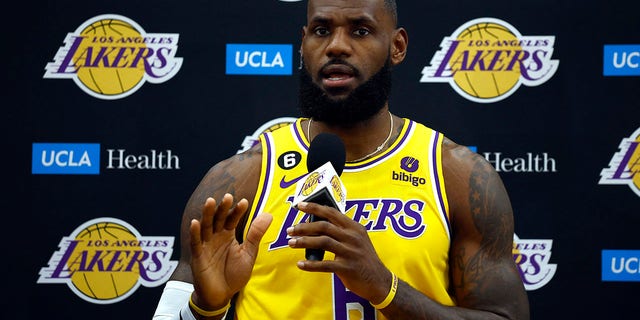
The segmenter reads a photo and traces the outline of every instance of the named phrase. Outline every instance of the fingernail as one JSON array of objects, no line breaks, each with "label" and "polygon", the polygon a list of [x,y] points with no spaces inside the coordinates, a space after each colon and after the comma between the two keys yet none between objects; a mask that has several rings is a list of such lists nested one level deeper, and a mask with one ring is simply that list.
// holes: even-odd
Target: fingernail
[{"label": "fingernail", "polygon": [[294,228],[293,227],[289,227],[286,229],[286,233],[289,235],[291,235],[293,232]]},{"label": "fingernail", "polygon": [[292,238],[288,241],[288,245],[291,247],[294,247],[297,241],[297,239],[296,238]]},{"label": "fingernail", "polygon": [[306,202],[301,202],[299,203],[298,204],[298,208],[303,209],[307,207],[308,203]]}]

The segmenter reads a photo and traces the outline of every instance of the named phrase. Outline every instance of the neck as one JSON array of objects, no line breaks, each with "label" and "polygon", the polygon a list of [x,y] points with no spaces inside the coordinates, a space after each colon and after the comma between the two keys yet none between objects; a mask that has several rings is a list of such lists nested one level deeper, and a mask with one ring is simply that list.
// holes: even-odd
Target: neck
[{"label": "neck", "polygon": [[[339,136],[345,144],[346,158],[346,162],[352,162],[368,155],[374,156],[386,150],[390,144],[394,141],[397,136],[397,129],[402,126],[402,122],[398,118],[394,117],[393,128],[390,128],[390,117],[394,116],[389,113],[388,107],[384,107],[376,114],[371,118],[348,127],[338,126],[330,126],[325,123],[312,120],[306,134],[310,142],[318,133],[327,132],[335,134]],[[371,154],[386,140],[380,151]],[[391,130],[391,137],[387,140],[389,133]]]}]

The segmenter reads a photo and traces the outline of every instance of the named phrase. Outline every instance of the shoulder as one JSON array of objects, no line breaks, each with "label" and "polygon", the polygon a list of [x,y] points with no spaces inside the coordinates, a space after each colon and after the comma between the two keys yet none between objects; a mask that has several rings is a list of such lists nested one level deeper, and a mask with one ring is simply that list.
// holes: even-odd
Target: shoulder
[{"label": "shoulder", "polygon": [[261,169],[262,149],[260,144],[257,145],[246,151],[234,155],[212,166],[200,183],[209,194],[215,195],[221,197],[226,193],[231,193],[236,199],[245,198],[250,201],[251,192],[257,185]]},{"label": "shoulder", "polygon": [[212,197],[219,202],[226,193],[232,194],[236,202],[245,197],[251,203],[255,194],[257,187],[261,170],[262,147],[258,144],[248,150],[230,157],[217,163],[211,167],[201,180],[189,199],[186,210],[190,213],[188,219],[199,217],[201,209],[208,197]]},{"label": "shoulder", "polygon": [[447,138],[443,139],[442,154],[443,173],[447,194],[449,198],[450,210],[454,221],[467,217],[477,209],[477,206],[486,205],[496,206],[502,208],[492,208],[501,211],[511,211],[507,194],[502,181],[499,175],[491,164],[482,156],[472,151],[467,147],[456,143]]}]

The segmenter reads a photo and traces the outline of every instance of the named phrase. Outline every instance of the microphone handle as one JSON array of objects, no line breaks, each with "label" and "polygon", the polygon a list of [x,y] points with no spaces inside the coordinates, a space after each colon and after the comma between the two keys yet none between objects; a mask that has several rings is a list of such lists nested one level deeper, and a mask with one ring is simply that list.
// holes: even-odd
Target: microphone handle
[{"label": "microphone handle", "polygon": [[[307,248],[305,251],[305,257],[307,260],[314,261],[322,261],[324,257],[325,250],[321,249]],[[312,214],[308,222],[325,221],[327,220],[325,219],[317,216]]]}]

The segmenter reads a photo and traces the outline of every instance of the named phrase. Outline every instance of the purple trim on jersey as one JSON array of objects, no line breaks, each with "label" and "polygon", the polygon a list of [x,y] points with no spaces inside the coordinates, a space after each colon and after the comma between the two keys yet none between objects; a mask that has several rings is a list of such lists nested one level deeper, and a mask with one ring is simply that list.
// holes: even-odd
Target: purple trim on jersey
[{"label": "purple trim on jersey", "polygon": [[345,169],[360,169],[364,167],[367,167],[384,160],[394,153],[396,151],[403,146],[404,142],[409,138],[409,135],[414,124],[413,120],[409,120],[408,127],[404,135],[400,139],[399,143],[396,144],[396,146],[381,157],[374,160],[370,162],[366,162],[360,165],[354,165],[346,164]]},{"label": "purple trim on jersey", "polygon": [[438,131],[434,131],[436,136],[434,140],[432,153],[433,159],[433,163],[432,165],[433,169],[433,173],[436,185],[437,194],[438,200],[439,205],[447,226],[448,230],[452,230],[450,224],[444,204],[441,187],[441,183],[439,179],[437,161],[437,148],[441,135]]},{"label": "purple trim on jersey", "polygon": [[262,136],[265,140],[266,150],[266,156],[267,162],[265,166],[266,168],[265,174],[265,178],[262,189],[257,205],[255,206],[256,210],[253,216],[252,220],[256,218],[259,212],[267,192],[271,174],[272,169],[271,166],[271,155],[273,151],[271,147],[269,136],[267,133],[263,133]]},{"label": "purple trim on jersey", "polygon": [[297,123],[302,121],[299,118],[299,120],[293,123],[294,131],[295,135],[297,139],[306,151],[307,151],[308,153],[309,147],[306,143],[304,143],[303,135],[304,135],[298,128],[298,127]]}]

